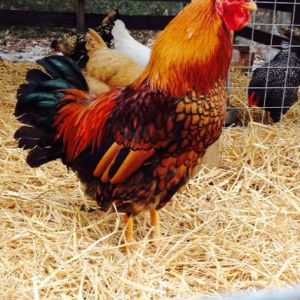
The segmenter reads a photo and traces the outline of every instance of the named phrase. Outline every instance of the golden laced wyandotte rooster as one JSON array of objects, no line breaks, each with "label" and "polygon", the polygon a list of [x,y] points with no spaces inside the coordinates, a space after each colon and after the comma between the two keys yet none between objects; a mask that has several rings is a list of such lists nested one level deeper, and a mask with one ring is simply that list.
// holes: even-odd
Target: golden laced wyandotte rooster
[{"label": "golden laced wyandotte rooster", "polygon": [[[85,68],[86,64],[88,60],[88,56],[86,48],[87,37],[87,33],[79,33],[74,35],[65,37],[58,40],[53,40],[51,44],[51,48],[55,50],[56,52],[60,52],[66,56],[70,57],[77,63],[80,68]],[[114,10],[109,12],[107,16],[102,20],[100,26],[96,27],[95,30],[102,38],[109,48],[110,48],[113,37],[111,33],[115,20],[119,19],[119,14],[118,10]]]},{"label": "golden laced wyandotte rooster", "polygon": [[27,163],[32,167],[38,167],[53,160],[60,159],[69,168],[73,169],[86,187],[87,193],[95,198],[104,212],[113,206],[125,215],[126,228],[125,235],[126,241],[133,240],[133,217],[145,210],[149,210],[154,240],[160,239],[160,231],[158,210],[165,206],[176,192],[188,181],[194,168],[202,158],[207,148],[219,138],[225,120],[226,102],[226,81],[232,54],[232,31],[242,29],[249,21],[249,11],[257,9],[255,3],[250,0],[194,0],[181,11],[169,24],[156,40],[149,64],[136,81],[127,87],[115,88],[108,92],[94,97],[89,94],[87,84],[80,71],[68,57],[58,56],[47,57],[39,61],[46,71],[32,70],[27,73],[28,83],[19,88],[15,112],[16,116],[24,125],[17,130],[15,137],[19,142],[19,147],[30,150],[27,157]]}]

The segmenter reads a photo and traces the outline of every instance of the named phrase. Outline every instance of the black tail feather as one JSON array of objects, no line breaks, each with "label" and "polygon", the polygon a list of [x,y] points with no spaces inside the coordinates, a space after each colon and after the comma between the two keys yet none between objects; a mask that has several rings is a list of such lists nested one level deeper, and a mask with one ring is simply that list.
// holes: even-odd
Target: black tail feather
[{"label": "black tail feather", "polygon": [[78,66],[74,62],[71,58],[64,56],[51,56],[36,61],[51,75],[53,79],[64,79],[78,88],[78,89],[87,91],[88,87],[86,82]]},{"label": "black tail feather", "polygon": [[45,135],[45,131],[32,127],[26,126],[22,126],[15,132],[14,137],[14,138],[18,140],[18,145],[20,148],[27,149],[32,149],[37,146],[42,147],[51,146],[54,137],[50,135]]},{"label": "black tail feather", "polygon": [[[37,167],[41,166],[41,165],[49,162],[61,157],[61,151],[59,151],[59,149],[51,148],[35,148],[31,150],[30,151],[27,157],[26,161],[30,167],[34,168]],[[58,151],[55,152],[54,150],[58,150]]]},{"label": "black tail feather", "polygon": [[31,149],[26,160],[30,166],[35,167],[62,156],[62,147],[55,139],[55,130],[52,126],[61,100],[64,96],[63,90],[68,89],[78,89],[88,91],[88,86],[80,70],[74,61],[67,57],[61,56],[50,56],[37,61],[46,70],[33,69],[28,72],[26,78],[28,83],[20,85],[17,94],[17,102],[15,110],[15,115],[21,123],[29,126],[23,126],[17,130],[14,136],[18,141],[18,147],[25,149]]},{"label": "black tail feather", "polygon": [[32,69],[27,72],[26,79],[29,83],[32,83],[37,84],[51,79],[51,76],[50,76],[42,71],[43,70],[37,69]]}]

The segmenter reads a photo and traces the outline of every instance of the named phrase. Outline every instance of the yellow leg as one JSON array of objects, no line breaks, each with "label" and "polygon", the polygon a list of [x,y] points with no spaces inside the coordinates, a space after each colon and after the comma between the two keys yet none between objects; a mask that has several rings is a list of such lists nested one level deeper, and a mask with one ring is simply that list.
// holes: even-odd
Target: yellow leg
[{"label": "yellow leg", "polygon": [[[157,240],[160,239],[161,235],[160,230],[160,223],[159,212],[153,208],[151,209],[150,210],[150,223],[152,227],[152,238]],[[160,241],[154,241],[155,245],[157,246],[159,242]]]},{"label": "yellow leg", "polygon": [[134,240],[133,223],[133,217],[129,217],[126,215],[125,214],[124,220],[126,227],[125,234],[126,242],[130,242]]},{"label": "yellow leg", "polygon": [[[134,241],[134,237],[133,222],[133,217],[128,217],[126,214],[124,217],[124,222],[126,227],[125,230],[125,242],[126,244],[131,242]],[[130,249],[131,247],[127,245],[124,246],[124,250],[126,253],[130,253]]]}]

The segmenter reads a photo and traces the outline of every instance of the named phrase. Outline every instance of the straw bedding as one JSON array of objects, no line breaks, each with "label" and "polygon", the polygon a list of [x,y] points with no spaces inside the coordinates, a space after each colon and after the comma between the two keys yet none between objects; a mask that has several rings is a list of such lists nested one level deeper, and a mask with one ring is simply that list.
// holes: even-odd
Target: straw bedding
[{"label": "straw bedding", "polygon": [[[26,70],[35,65],[25,64],[11,64],[0,61],[0,99],[1,103],[0,134],[0,195],[0,299],[155,299],[182,298],[197,294],[208,295],[231,291],[290,285],[300,282],[300,146],[299,103],[295,106],[279,125],[269,126],[252,123],[246,128],[237,127],[225,130],[221,139],[220,168],[208,172],[204,170],[191,181],[183,192],[176,194],[173,201],[161,211],[162,238],[157,249],[149,243],[150,230],[147,215],[142,214],[136,218],[136,240],[135,250],[129,257],[119,250],[124,232],[121,216],[115,213],[89,212],[82,210],[82,206],[96,207],[95,201],[86,198],[75,175],[57,161],[37,169],[30,169],[25,162],[25,152],[16,148],[12,135],[18,125],[12,114],[14,108],[16,87],[23,81]],[[245,98],[242,90],[236,95],[231,99],[242,108]],[[246,86],[247,78],[238,74],[232,74]]]}]

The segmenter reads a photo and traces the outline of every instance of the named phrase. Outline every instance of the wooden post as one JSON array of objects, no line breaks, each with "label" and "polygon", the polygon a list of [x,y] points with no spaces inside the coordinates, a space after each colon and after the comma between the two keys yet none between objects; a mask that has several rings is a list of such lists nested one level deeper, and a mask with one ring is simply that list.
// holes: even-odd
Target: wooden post
[{"label": "wooden post", "polygon": [[202,162],[202,166],[206,166],[209,169],[218,168],[219,164],[219,153],[220,143],[220,139],[219,139],[207,149],[206,153],[203,158]]},{"label": "wooden post", "polygon": [[83,32],[85,28],[85,0],[77,0],[77,31],[79,32]]},{"label": "wooden post", "polygon": [[213,168],[217,168],[219,167],[219,163],[220,143],[220,137],[218,140],[207,149],[206,153],[203,158],[201,163],[195,167],[193,171],[192,176],[194,176],[198,173],[199,173],[201,169],[205,168],[205,170],[209,171],[213,169]]}]

